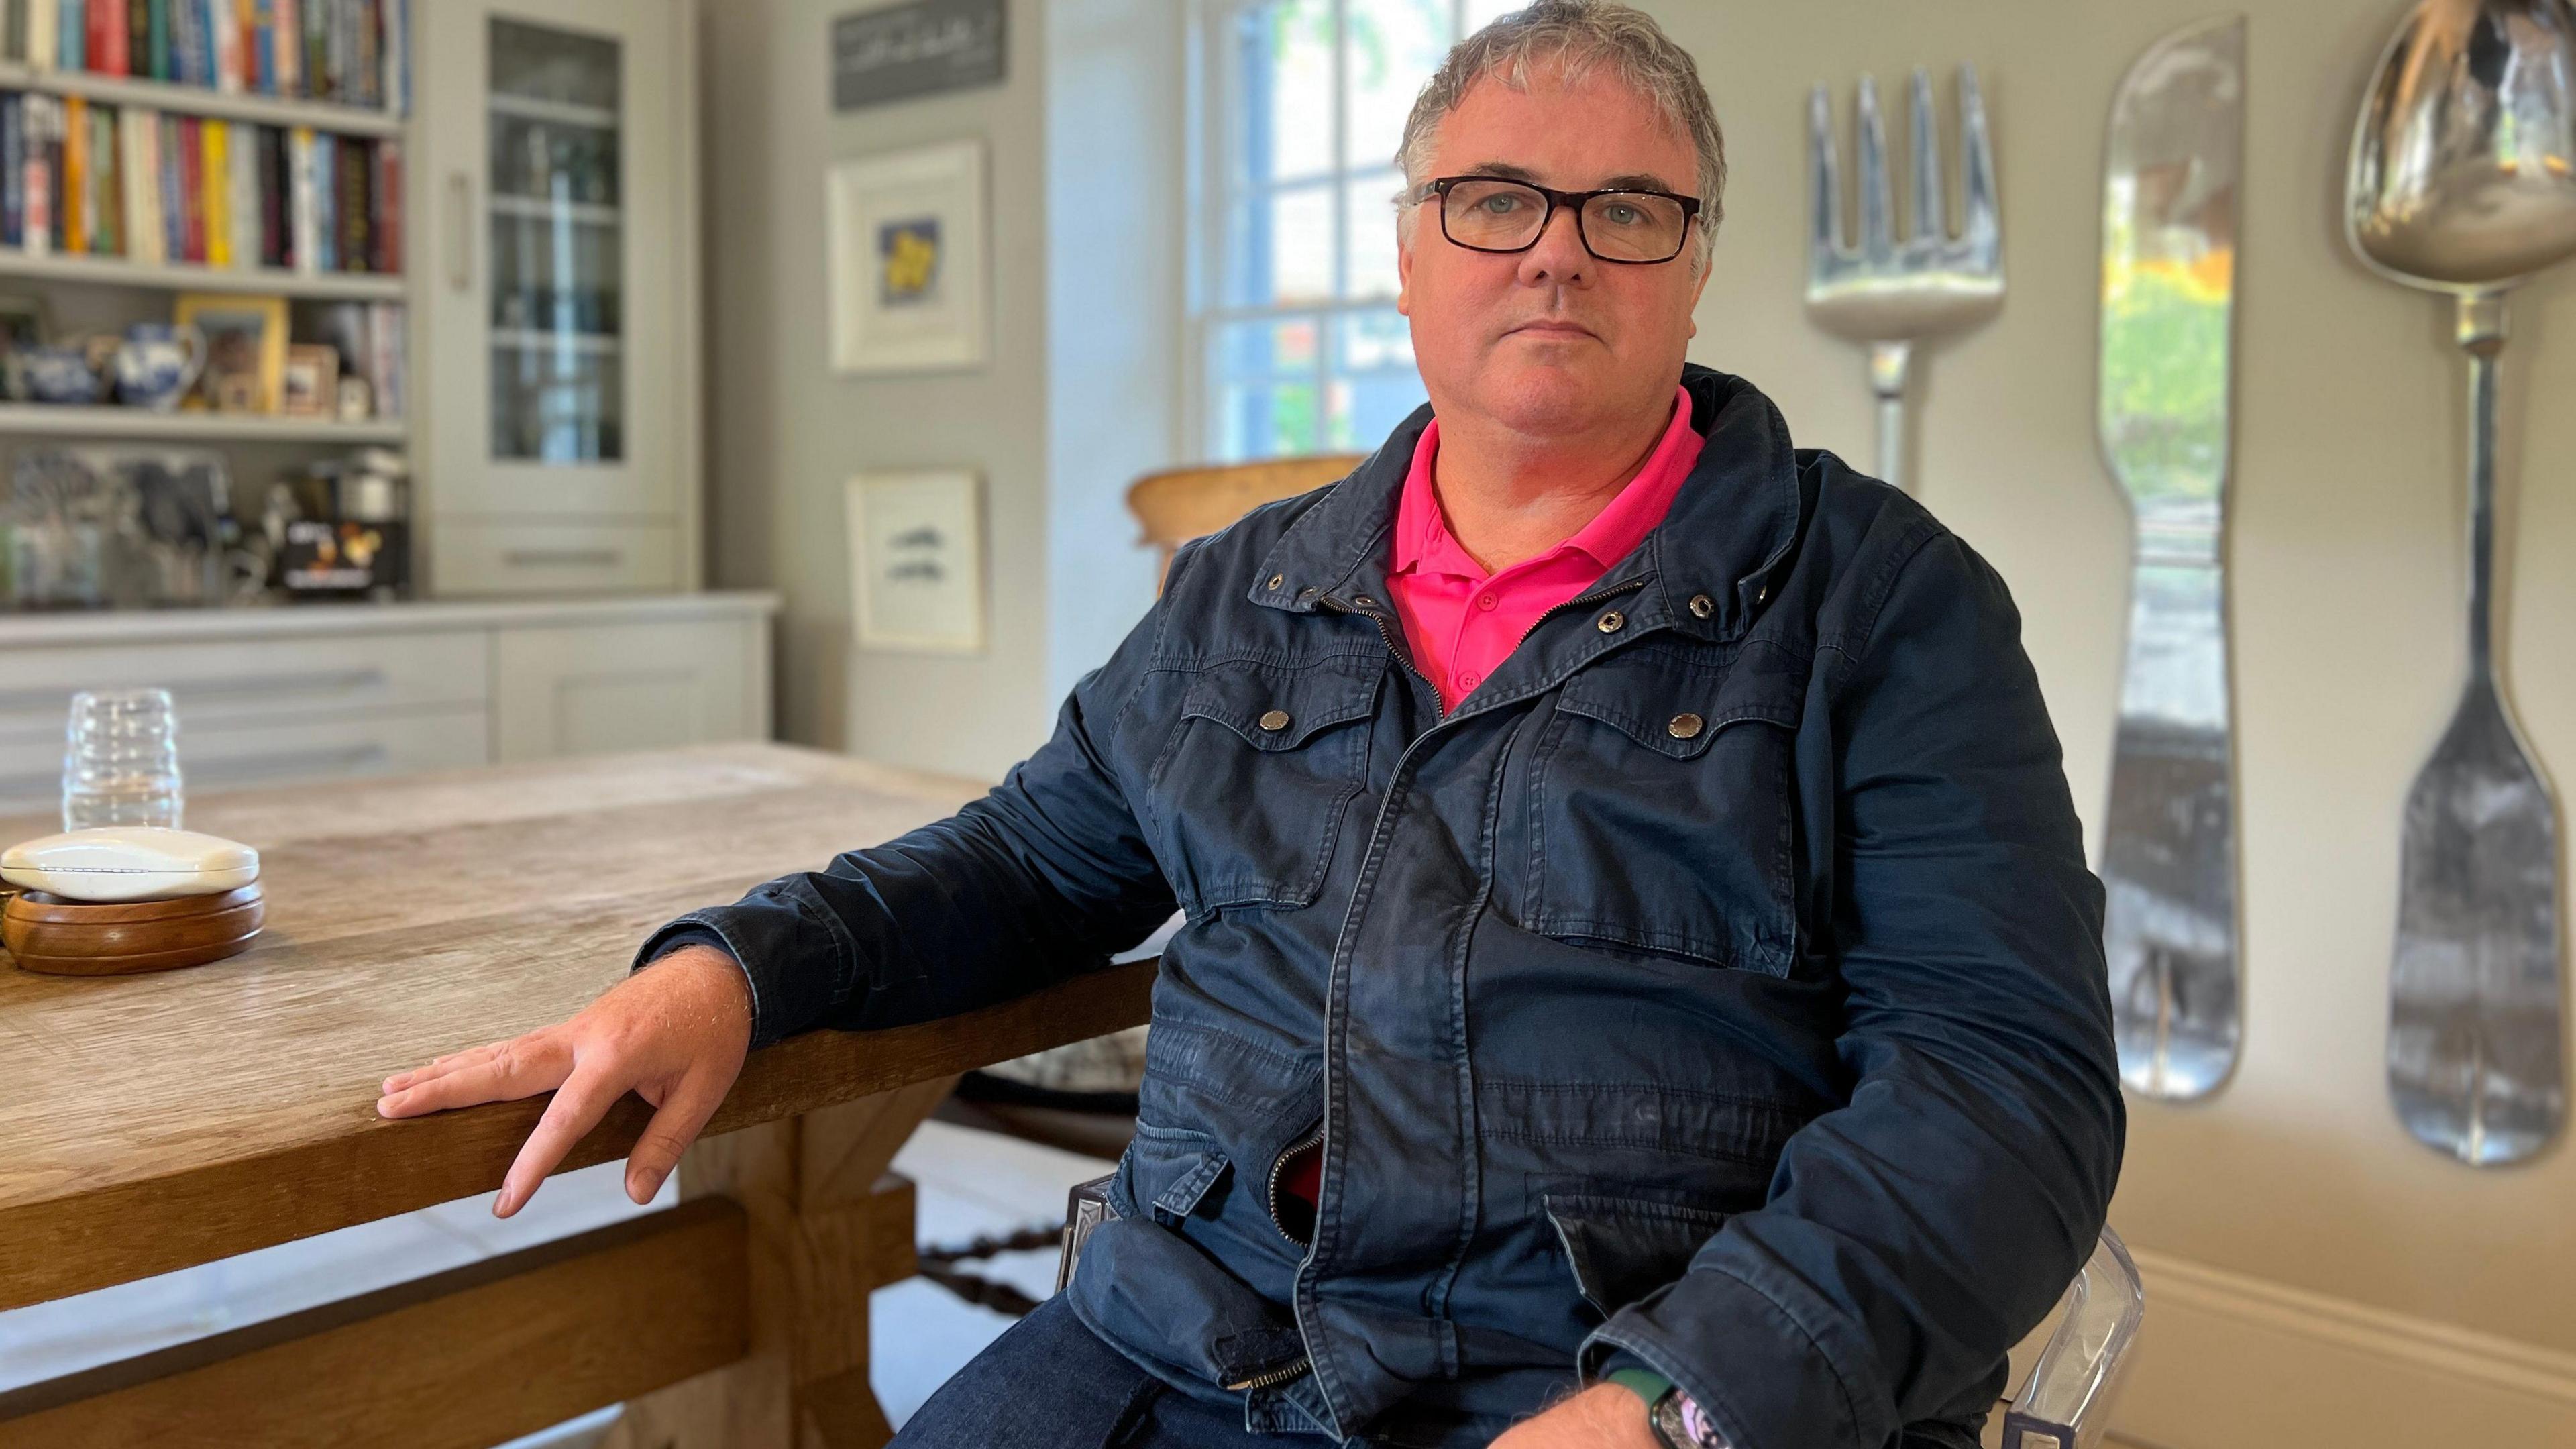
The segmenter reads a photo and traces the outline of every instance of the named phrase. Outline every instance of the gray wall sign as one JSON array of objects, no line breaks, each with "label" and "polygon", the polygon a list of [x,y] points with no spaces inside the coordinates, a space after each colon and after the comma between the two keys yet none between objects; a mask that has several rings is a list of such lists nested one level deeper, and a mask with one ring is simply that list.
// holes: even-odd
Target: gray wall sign
[{"label": "gray wall sign", "polygon": [[1005,78],[1004,0],[912,0],[908,3],[839,16],[833,20],[831,55],[834,110],[845,111],[995,82]]}]

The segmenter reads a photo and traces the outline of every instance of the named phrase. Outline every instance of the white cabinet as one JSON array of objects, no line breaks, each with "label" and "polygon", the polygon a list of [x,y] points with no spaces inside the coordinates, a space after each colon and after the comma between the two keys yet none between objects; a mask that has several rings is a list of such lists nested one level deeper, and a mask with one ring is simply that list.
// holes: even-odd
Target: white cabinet
[{"label": "white cabinet", "polygon": [[520,761],[553,756],[770,736],[770,634],[774,595],[721,593],[557,603],[445,603],[123,615],[0,617],[0,813],[47,810],[58,804],[67,702],[75,691],[157,686],[171,690],[179,718],[182,767],[188,792]]},{"label": "white cabinet", "polygon": [[499,636],[495,663],[494,738],[497,759],[504,763],[563,755],[670,747],[698,741],[765,737],[767,689],[766,625],[727,619],[688,623],[588,625],[510,630]]},{"label": "white cabinet", "polygon": [[421,57],[419,198],[430,219],[424,240],[425,496],[431,587],[438,596],[655,590],[694,586],[697,433],[696,206],[691,0],[443,0],[417,8]]}]

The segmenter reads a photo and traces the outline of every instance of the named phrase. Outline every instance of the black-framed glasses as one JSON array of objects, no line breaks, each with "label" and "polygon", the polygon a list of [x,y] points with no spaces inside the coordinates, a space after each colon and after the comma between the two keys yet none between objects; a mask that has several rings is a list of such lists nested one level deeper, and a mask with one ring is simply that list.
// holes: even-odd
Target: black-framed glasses
[{"label": "black-framed glasses", "polygon": [[1701,199],[1651,189],[1617,188],[1571,192],[1488,176],[1449,176],[1428,182],[1426,199],[1438,198],[1443,236],[1460,247],[1492,253],[1518,253],[1535,245],[1559,207],[1574,208],[1579,239],[1591,255],[1606,262],[1653,265],[1680,255]]}]

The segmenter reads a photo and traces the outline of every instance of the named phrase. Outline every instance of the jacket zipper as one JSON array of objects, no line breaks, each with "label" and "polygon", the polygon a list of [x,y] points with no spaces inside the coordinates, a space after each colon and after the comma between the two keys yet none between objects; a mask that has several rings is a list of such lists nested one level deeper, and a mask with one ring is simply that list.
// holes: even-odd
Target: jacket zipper
[{"label": "jacket zipper", "polygon": [[1281,1193],[1284,1174],[1290,1163],[1309,1151],[1320,1147],[1324,1136],[1323,1125],[1320,1120],[1311,1132],[1281,1153],[1274,1161],[1267,1175],[1265,1202],[1275,1229],[1295,1247],[1306,1247],[1311,1244],[1300,1242],[1282,1226],[1281,1210]]},{"label": "jacket zipper", "polygon": [[1268,1388],[1302,1376],[1311,1370],[1311,1359],[1302,1357],[1293,1363],[1234,1382],[1221,1384],[1221,1388],[1228,1392],[1252,1391]]}]

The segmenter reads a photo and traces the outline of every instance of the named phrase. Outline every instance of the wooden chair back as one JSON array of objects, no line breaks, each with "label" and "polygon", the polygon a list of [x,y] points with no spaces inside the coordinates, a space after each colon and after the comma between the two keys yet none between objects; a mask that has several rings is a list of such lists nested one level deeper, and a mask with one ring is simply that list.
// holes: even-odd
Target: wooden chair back
[{"label": "wooden chair back", "polygon": [[1143,476],[1127,492],[1127,506],[1140,522],[1144,541],[1159,548],[1161,573],[1167,573],[1174,551],[1183,543],[1219,531],[1259,505],[1299,495],[1339,481],[1362,461],[1364,455],[1320,455],[1165,470]]}]

